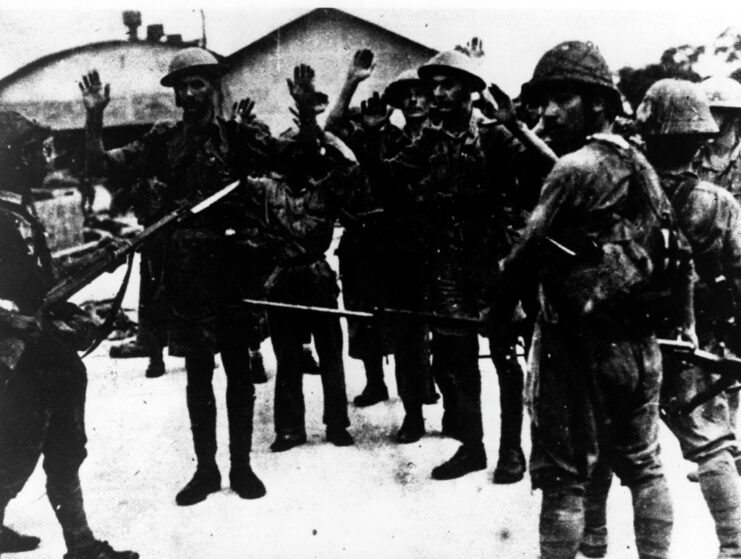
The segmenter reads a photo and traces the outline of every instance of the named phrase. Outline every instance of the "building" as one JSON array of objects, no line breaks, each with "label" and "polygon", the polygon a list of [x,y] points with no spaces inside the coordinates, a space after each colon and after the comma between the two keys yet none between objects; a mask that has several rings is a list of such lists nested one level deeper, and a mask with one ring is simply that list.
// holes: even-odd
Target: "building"
[{"label": "building", "polygon": [[255,113],[269,124],[274,133],[282,132],[292,124],[288,108],[292,103],[286,84],[286,78],[292,77],[294,66],[300,63],[309,64],[316,70],[316,87],[330,96],[330,105],[337,96],[344,81],[347,67],[355,51],[361,48],[373,49],[377,66],[372,76],[359,87],[355,100],[357,104],[375,91],[383,92],[386,85],[400,72],[420,65],[434,55],[437,51],[368,21],[336,9],[320,8],[309,12],[275,30],[226,57],[225,61],[230,69],[224,81],[226,106],[243,97],[250,97],[256,102]]}]

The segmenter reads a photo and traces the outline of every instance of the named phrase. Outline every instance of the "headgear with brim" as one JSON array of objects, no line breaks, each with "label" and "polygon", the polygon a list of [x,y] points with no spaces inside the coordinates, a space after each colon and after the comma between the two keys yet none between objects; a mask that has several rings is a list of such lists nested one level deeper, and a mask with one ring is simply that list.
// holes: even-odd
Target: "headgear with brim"
[{"label": "headgear with brim", "polygon": [[537,103],[544,93],[556,87],[566,85],[574,85],[583,90],[591,90],[604,95],[617,113],[622,113],[622,102],[620,94],[613,81],[611,72],[598,48],[592,42],[568,41],[560,44],[546,52],[537,63],[531,80],[522,85],[521,97],[524,102],[530,104]]},{"label": "headgear with brim", "polygon": [[0,113],[0,145],[4,148],[10,148],[23,145],[33,141],[41,141],[47,138],[52,132],[51,128],[36,121],[30,119],[15,111],[7,110],[2,110]]},{"label": "headgear with brim", "polygon": [[636,111],[636,126],[643,136],[684,135],[692,135],[709,136],[717,134],[719,130],[710,110],[710,106],[705,94],[699,85],[685,80],[671,79],[663,79],[654,83],[648,90]]},{"label": "headgear with brim", "polygon": [[432,76],[436,74],[441,74],[450,75],[461,80],[472,92],[478,92],[482,90],[486,87],[486,83],[479,73],[478,63],[469,56],[457,51],[446,51],[437,54],[418,69],[418,74],[421,79],[425,81],[431,80]]},{"label": "headgear with brim", "polygon": [[384,94],[384,98],[387,104],[396,108],[401,108],[401,102],[410,88],[422,86],[422,81],[419,77],[417,70],[406,70],[398,75],[386,88]]},{"label": "headgear with brim", "polygon": [[700,85],[707,97],[711,108],[715,108],[741,110],[741,83],[729,77],[717,77],[711,77],[703,81]]},{"label": "headgear with brim", "polygon": [[213,77],[219,77],[225,74],[227,69],[224,65],[220,64],[214,55],[210,52],[204,49],[197,47],[189,47],[178,52],[173,58],[169,66],[168,74],[163,77],[160,82],[164,87],[173,87],[179,79],[187,75],[198,73],[203,73]]}]

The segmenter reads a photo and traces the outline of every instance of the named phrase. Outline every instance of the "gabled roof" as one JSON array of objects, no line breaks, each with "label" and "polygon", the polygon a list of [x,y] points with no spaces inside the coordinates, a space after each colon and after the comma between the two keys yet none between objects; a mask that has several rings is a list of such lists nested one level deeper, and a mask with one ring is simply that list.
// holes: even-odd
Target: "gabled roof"
[{"label": "gabled roof", "polygon": [[237,59],[253,50],[258,50],[274,44],[278,36],[283,32],[305,25],[315,19],[320,19],[324,20],[333,18],[340,22],[345,21],[364,25],[395,39],[406,42],[433,57],[438,51],[408,38],[379,25],[335,8],[317,8],[275,29],[262,37],[229,55],[225,59],[227,65],[233,60]]},{"label": "gabled roof", "polygon": [[[155,43],[144,40],[137,41],[119,40],[109,40],[91,43],[58,51],[38,58],[0,79],[0,90],[30,74],[37,69],[74,54],[92,52],[99,50],[104,47],[135,45],[137,46],[150,45],[159,47],[172,48],[174,52],[183,48],[183,46],[175,43],[159,42]],[[223,56],[212,52],[219,60],[224,60]]]}]

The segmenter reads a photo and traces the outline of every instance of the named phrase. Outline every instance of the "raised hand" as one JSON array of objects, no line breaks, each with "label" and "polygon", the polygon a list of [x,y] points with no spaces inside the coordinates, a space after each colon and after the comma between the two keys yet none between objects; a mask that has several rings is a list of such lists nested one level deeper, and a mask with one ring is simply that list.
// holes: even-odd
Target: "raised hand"
[{"label": "raised hand", "polygon": [[456,45],[454,50],[462,53],[467,55],[472,58],[482,58],[485,54],[483,48],[483,41],[477,37],[473,37],[469,42],[467,42],[466,46]]},{"label": "raised hand", "polygon": [[362,49],[355,52],[347,74],[347,80],[352,82],[359,83],[370,77],[375,68],[374,55],[372,51],[368,49]]},{"label": "raised hand", "polygon": [[232,112],[231,119],[238,124],[248,124],[256,118],[253,111],[255,103],[250,97],[246,97],[232,104]]},{"label": "raised hand", "polygon": [[506,126],[514,125],[517,120],[517,116],[513,102],[509,96],[495,84],[490,84],[489,88],[481,92],[480,101],[476,104],[488,118],[495,119],[499,121]]},{"label": "raised hand", "polygon": [[378,92],[374,92],[372,96],[366,100],[361,102],[361,111],[363,124],[366,128],[373,129],[378,129],[385,125],[389,120],[394,109],[387,105],[384,99],[380,96]]},{"label": "raised hand", "polygon": [[105,108],[108,104],[110,100],[110,84],[107,84],[103,87],[97,70],[93,70],[82,76],[81,82],[77,82],[82,94],[83,103],[88,113],[97,113],[102,114]]},{"label": "raised hand", "polygon": [[326,94],[315,91],[314,83],[315,71],[308,65],[300,64],[294,68],[294,79],[287,78],[289,92],[294,100],[299,114],[318,114],[324,111],[328,104],[328,98]]}]

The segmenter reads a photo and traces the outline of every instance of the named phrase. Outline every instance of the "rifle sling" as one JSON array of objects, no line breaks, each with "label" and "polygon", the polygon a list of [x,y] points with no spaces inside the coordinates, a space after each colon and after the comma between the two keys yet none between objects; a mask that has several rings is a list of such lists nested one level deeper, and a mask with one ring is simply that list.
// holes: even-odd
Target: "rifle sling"
[{"label": "rifle sling", "polygon": [[116,318],[121,308],[123,298],[126,292],[133,266],[134,254],[132,251],[127,260],[127,268],[124,277],[117,293],[113,300],[109,311],[104,322],[99,328],[95,339],[82,355],[82,358],[86,357],[96,349],[104,339],[106,339],[112,330]]}]

